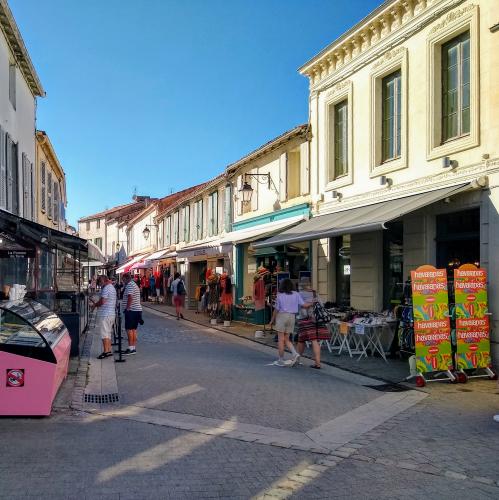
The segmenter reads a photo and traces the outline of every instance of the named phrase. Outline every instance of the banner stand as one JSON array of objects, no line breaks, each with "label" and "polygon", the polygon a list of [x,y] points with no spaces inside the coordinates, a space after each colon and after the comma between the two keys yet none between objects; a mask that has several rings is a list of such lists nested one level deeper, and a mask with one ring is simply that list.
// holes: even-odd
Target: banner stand
[{"label": "banner stand", "polygon": [[424,265],[411,272],[411,279],[415,344],[416,368],[417,374],[408,378],[416,378],[416,386],[421,387],[425,386],[427,382],[440,381],[458,382],[457,376],[454,372],[454,366],[452,352],[448,294],[447,283],[447,269],[437,269],[432,266]]},{"label": "banner stand", "polygon": [[456,317],[456,344],[455,363],[459,382],[464,383],[470,378],[488,378],[495,381],[498,377],[496,372],[492,368],[490,352],[490,319],[491,314],[488,310],[487,279],[487,271],[472,264],[465,264],[454,270],[455,313]]}]

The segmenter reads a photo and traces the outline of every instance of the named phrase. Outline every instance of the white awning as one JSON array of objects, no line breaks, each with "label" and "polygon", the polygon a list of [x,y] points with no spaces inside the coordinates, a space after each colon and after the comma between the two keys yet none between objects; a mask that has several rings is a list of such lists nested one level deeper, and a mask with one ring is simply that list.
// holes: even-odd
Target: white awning
[{"label": "white awning", "polygon": [[177,250],[178,257],[184,258],[202,256],[212,256],[222,254],[223,250],[221,246],[221,240],[217,239],[209,242],[196,244],[197,245],[190,245]]},{"label": "white awning", "polygon": [[93,259],[92,260],[101,262],[102,264],[106,262],[106,259],[99,247],[89,240],[87,242],[87,246],[89,259]]},{"label": "white awning", "polygon": [[470,183],[445,188],[370,205],[348,209],[325,215],[315,217],[295,227],[266,240],[252,245],[255,249],[260,248],[331,237],[352,233],[360,233],[385,229],[385,224],[404,215],[461,192],[470,188]]},{"label": "white awning", "polygon": [[221,242],[223,245],[230,244],[234,244],[254,241],[258,239],[266,237],[284,229],[294,226],[306,220],[306,216],[301,215],[299,216],[291,217],[266,223],[248,228],[230,232],[223,238]]},{"label": "white awning", "polygon": [[126,272],[132,265],[141,260],[145,257],[146,254],[142,254],[137,256],[136,256],[121,266],[116,270],[116,274],[120,274]]},{"label": "white awning", "polygon": [[158,251],[146,256],[144,260],[147,262],[149,261],[158,260],[162,259],[166,254],[170,252],[170,250],[168,249],[165,249]]}]

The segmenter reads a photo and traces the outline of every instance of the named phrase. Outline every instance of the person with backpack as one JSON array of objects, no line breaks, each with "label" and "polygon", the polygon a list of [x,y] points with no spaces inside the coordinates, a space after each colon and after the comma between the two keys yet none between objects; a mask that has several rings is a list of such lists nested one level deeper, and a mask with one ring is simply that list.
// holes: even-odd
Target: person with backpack
[{"label": "person with backpack", "polygon": [[174,273],[174,279],[171,285],[171,289],[173,296],[173,302],[175,306],[176,312],[177,320],[184,319],[182,312],[184,306],[185,300],[186,291],[184,282],[179,272]]}]

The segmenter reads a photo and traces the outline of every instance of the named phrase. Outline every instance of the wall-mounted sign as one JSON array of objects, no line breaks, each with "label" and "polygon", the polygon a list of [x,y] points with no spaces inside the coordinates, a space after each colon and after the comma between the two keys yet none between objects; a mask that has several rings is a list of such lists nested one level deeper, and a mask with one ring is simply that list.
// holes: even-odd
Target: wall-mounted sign
[{"label": "wall-mounted sign", "polygon": [[15,388],[24,386],[25,376],[24,369],[6,369],[6,386]]},{"label": "wall-mounted sign", "polygon": [[34,249],[4,249],[0,248],[0,258],[34,258],[36,254]]},{"label": "wall-mounted sign", "polygon": [[351,273],[351,266],[349,265],[344,265],[343,268],[343,273],[345,276],[349,276]]}]

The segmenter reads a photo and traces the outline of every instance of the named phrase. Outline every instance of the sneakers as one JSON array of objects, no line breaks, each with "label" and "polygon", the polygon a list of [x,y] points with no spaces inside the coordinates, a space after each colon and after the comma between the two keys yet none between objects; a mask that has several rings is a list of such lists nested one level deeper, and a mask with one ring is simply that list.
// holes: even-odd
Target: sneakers
[{"label": "sneakers", "polygon": [[274,360],[274,365],[281,367],[283,367],[287,366],[287,364],[284,360],[280,359],[279,359],[275,361]]},{"label": "sneakers", "polygon": [[494,421],[499,423],[499,414],[495,415],[494,415],[493,419]]},{"label": "sneakers", "polygon": [[123,352],[123,354],[128,356],[129,355],[134,355],[136,354],[136,350],[135,349],[131,350],[132,349],[128,348]]},{"label": "sneakers", "polygon": [[300,356],[297,352],[293,357],[293,359],[291,361],[290,366],[294,366],[298,363]]}]

